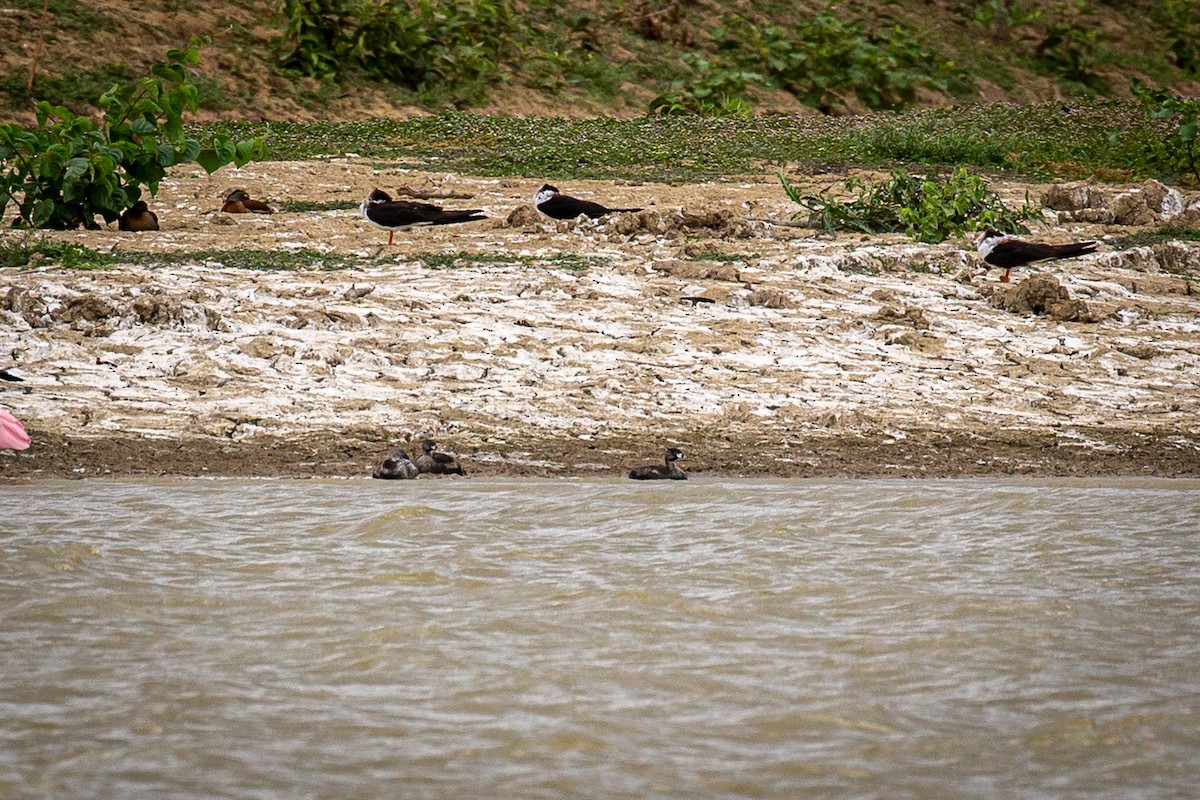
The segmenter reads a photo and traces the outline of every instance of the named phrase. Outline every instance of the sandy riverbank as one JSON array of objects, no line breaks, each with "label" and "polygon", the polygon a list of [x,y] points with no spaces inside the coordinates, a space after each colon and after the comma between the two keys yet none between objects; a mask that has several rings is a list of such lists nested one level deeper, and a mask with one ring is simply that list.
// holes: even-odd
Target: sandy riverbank
[{"label": "sandy riverbank", "polygon": [[[0,403],[24,421],[36,444],[26,453],[0,455],[0,477],[115,474],[362,475],[391,449],[431,436],[478,474],[620,474],[634,464],[658,461],[669,443],[689,452],[684,467],[701,474],[791,475],[1200,474],[1200,299],[1187,276],[1200,271],[1200,244],[1114,250],[1046,267],[1074,304],[1052,313],[1030,313],[997,279],[960,240],[920,246],[900,236],[823,238],[782,224],[795,209],[773,179],[683,186],[582,181],[561,188],[614,205],[643,205],[649,211],[579,226],[517,214],[541,182],[454,177],[444,185],[472,198],[444,202],[485,208],[489,221],[400,232],[393,247],[380,249],[387,236],[345,210],[234,217],[214,213],[224,189],[244,185],[256,198],[356,202],[373,186],[427,185],[430,177],[387,165],[334,161],[259,164],[213,176],[182,169],[165,182],[154,204],[164,227],[158,235],[82,230],[47,235],[105,251],[162,253],[170,265],[121,264],[106,270],[67,270],[53,264],[0,272],[0,346],[25,383],[0,386]],[[239,252],[302,249],[347,257],[351,268],[257,271],[239,268]],[[1035,232],[1048,242],[1126,234],[1129,226],[1050,221]],[[997,184],[1014,201],[1047,187]]]}]

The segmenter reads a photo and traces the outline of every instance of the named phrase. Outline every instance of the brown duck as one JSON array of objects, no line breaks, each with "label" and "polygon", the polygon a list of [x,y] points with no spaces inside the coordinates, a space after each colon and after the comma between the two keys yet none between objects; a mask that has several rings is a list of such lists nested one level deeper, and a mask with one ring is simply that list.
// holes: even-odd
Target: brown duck
[{"label": "brown duck", "polygon": [[243,189],[238,188],[230,191],[225,197],[221,212],[226,213],[245,213],[274,214],[274,210],[264,202],[252,199]]},{"label": "brown duck", "polygon": [[436,443],[431,440],[424,440],[421,445],[423,454],[417,458],[415,463],[419,472],[442,475],[453,474],[465,476],[465,471],[454,456],[446,453],[435,452],[437,447]]},{"label": "brown duck", "polygon": [[120,231],[156,231],[160,230],[157,215],[149,210],[146,202],[139,200],[120,215],[118,227]]}]

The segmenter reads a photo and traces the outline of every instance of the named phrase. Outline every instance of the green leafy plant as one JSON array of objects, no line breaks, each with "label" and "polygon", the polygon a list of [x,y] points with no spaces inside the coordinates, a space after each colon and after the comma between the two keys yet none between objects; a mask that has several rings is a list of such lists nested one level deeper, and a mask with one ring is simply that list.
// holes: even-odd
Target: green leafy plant
[{"label": "green leafy plant", "polygon": [[709,60],[694,54],[686,54],[683,59],[693,69],[693,75],[690,79],[673,82],[671,90],[655,98],[649,105],[650,113],[656,115],[677,115],[686,114],[710,117],[748,117],[752,106],[743,96],[749,84],[762,82],[762,76],[757,73],[743,70],[726,68],[722,62]]},{"label": "green leafy plant", "polygon": [[1130,87],[1133,93],[1141,102],[1144,113],[1151,119],[1167,121],[1166,136],[1160,141],[1145,149],[1142,154],[1144,159],[1151,167],[1179,180],[1189,173],[1200,183],[1200,167],[1197,163],[1196,145],[1200,124],[1200,101],[1174,95],[1162,88],[1151,88],[1135,80]]},{"label": "green leafy plant", "polygon": [[1163,31],[1170,57],[1178,68],[1190,76],[1195,77],[1200,76],[1200,19],[1195,0],[1162,0],[1151,5],[1150,15],[1152,19]]},{"label": "green leafy plant", "polygon": [[282,67],[322,79],[340,80],[352,73],[380,79],[420,93],[426,101],[436,103],[444,96],[456,102],[473,102],[481,100],[487,87],[503,79],[500,65],[518,54],[515,37],[517,13],[511,0],[424,0],[413,8],[404,3],[381,3],[368,0],[285,0],[282,6],[287,28],[276,46]]},{"label": "green leafy plant", "polygon": [[194,161],[210,173],[231,162],[239,166],[266,155],[262,137],[236,141],[222,134],[210,134],[199,140],[184,129],[183,114],[197,111],[197,89],[188,79],[187,66],[198,64],[201,40],[195,40],[186,49],[168,51],[166,63],[156,64],[148,77],[111,87],[97,101],[104,114],[99,121],[43,101],[36,104],[36,128],[0,123],[0,202],[17,206],[18,218],[13,224],[36,228],[97,228],[96,215],[111,223],[141,196],[143,187],[154,195],[168,167]]},{"label": "green leafy plant", "polygon": [[790,30],[777,25],[757,27],[742,19],[734,21],[729,29],[717,31],[722,48],[734,52],[744,67],[761,71],[766,77],[807,104],[829,114],[851,94],[872,109],[896,109],[913,101],[919,85],[948,90],[955,69],[952,63],[941,58],[896,22],[875,30],[862,15],[848,19],[830,3],[823,12],[807,18]]},{"label": "green leafy plant", "polygon": [[27,232],[22,236],[9,237],[0,241],[0,267],[11,268],[22,268],[31,267],[47,261],[68,269],[106,269],[117,261],[117,257],[111,253],[103,252],[82,245],[54,242],[28,238],[37,235]]},{"label": "green leafy plant", "polygon": [[[969,174],[965,168],[957,168],[943,182],[932,176],[915,176],[902,169],[893,171],[890,180],[869,185],[857,178],[846,180],[844,188],[855,196],[849,201],[837,200],[827,190],[817,195],[805,195],[789,183],[785,173],[781,171],[780,181],[789,198],[807,209],[807,224],[822,228],[832,235],[837,230],[855,230],[867,233],[903,232],[917,241],[934,243],[972,231],[993,228],[1011,232],[1028,232],[1022,221],[1037,217],[1039,211],[1027,198],[1021,209],[1013,211],[980,179]],[[805,212],[798,212],[796,218],[804,217]]]},{"label": "green leafy plant", "polygon": [[24,105],[34,98],[52,98],[55,104],[62,104],[71,107],[94,106],[97,99],[106,89],[115,83],[132,80],[136,77],[135,72],[123,63],[115,62],[103,64],[87,69],[69,69],[56,77],[37,75],[31,92],[27,87],[28,75],[25,69],[15,70],[0,81],[0,90],[15,102]]},{"label": "green leafy plant", "polygon": [[275,44],[282,66],[316,78],[334,78],[341,72],[343,60],[351,55],[356,38],[348,33],[356,28],[355,7],[350,0],[285,0],[282,9],[286,22],[284,34]]},{"label": "green leafy plant", "polygon": [[1074,22],[1055,22],[1048,27],[1045,37],[1034,48],[1035,63],[1042,72],[1093,91],[1101,91],[1107,87],[1103,79],[1095,70],[1098,59],[1098,34]]},{"label": "green leafy plant", "polygon": [[982,26],[994,29],[1009,35],[1020,28],[1033,24],[1040,20],[1043,12],[1039,9],[1027,7],[1018,0],[987,0],[978,4],[972,3],[974,20]]}]

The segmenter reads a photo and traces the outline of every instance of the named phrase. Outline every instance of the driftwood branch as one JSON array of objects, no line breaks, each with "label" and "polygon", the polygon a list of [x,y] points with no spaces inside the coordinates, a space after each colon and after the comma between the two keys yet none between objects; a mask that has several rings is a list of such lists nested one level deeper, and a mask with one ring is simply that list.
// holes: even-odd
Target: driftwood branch
[{"label": "driftwood branch", "polygon": [[398,196],[420,199],[468,199],[474,197],[474,193],[461,192],[445,187],[415,188],[404,184],[395,191]]}]

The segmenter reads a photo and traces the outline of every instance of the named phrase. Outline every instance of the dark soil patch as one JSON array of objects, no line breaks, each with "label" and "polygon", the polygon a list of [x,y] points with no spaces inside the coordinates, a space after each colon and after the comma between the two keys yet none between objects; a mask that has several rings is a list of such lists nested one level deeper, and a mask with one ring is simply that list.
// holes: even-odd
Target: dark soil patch
[{"label": "dark soil patch", "polygon": [[[634,464],[658,462],[662,447],[672,443],[686,450],[685,468],[694,478],[746,477],[827,478],[932,478],[1019,475],[1096,477],[1109,476],[1200,477],[1200,442],[1176,435],[1083,431],[1090,444],[1042,431],[1006,431],[990,439],[931,431],[914,431],[897,438],[890,435],[850,435],[798,438],[787,442],[733,441],[731,437],[683,433],[651,443],[622,439],[560,439],[531,441],[474,453],[458,451],[449,440],[442,448],[458,455],[471,477],[544,476],[609,477],[624,475]],[[80,438],[44,434],[35,428],[30,431],[36,444],[29,451],[0,455],[0,479],[166,476],[274,477],[368,477],[374,465],[401,442],[343,441],[328,435],[289,438],[259,437],[239,442],[197,436],[176,440],[132,437]]]}]

